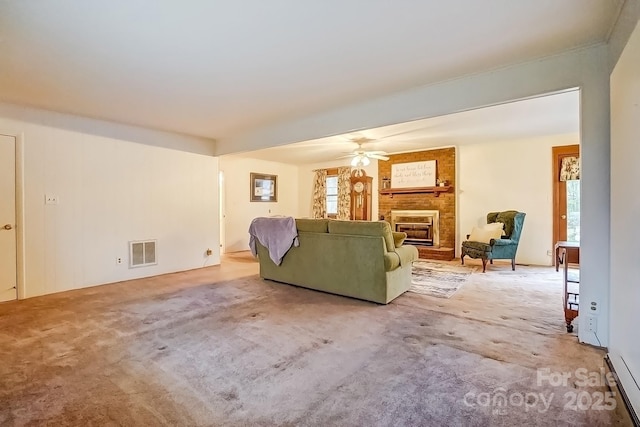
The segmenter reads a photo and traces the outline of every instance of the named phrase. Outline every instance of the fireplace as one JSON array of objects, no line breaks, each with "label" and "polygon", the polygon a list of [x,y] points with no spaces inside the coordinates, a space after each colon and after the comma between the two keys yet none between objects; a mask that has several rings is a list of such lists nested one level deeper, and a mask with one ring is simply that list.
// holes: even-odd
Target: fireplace
[{"label": "fireplace", "polygon": [[439,210],[392,210],[390,220],[391,226],[394,231],[407,233],[406,244],[440,247],[439,234]]}]

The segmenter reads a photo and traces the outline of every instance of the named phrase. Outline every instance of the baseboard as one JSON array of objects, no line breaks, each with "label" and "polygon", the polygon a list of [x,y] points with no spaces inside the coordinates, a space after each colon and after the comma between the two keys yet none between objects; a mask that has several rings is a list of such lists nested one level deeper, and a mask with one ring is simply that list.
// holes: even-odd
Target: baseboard
[{"label": "baseboard", "polygon": [[605,360],[609,368],[614,375],[617,387],[630,415],[635,427],[640,427],[640,420],[638,416],[640,415],[640,388],[627,366],[622,357],[615,354],[609,353],[605,356]]}]

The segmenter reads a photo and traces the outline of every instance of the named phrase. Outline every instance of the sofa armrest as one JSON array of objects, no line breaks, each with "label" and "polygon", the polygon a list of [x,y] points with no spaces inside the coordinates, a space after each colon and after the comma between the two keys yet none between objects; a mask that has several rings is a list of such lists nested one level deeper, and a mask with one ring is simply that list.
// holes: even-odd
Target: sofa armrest
[{"label": "sofa armrest", "polygon": [[418,254],[418,250],[415,246],[409,245],[404,245],[395,249],[396,253],[399,254],[400,260],[400,266],[409,265],[413,262],[417,260],[419,255]]},{"label": "sofa armrest", "polygon": [[390,271],[394,270],[399,267],[410,265],[414,261],[418,259],[418,251],[416,247],[411,245],[404,245],[391,252],[386,252],[384,255],[385,270]]},{"label": "sofa armrest", "polygon": [[400,266],[400,262],[401,260],[399,254],[396,252],[386,252],[384,255],[384,263],[385,271],[390,271],[394,270]]}]

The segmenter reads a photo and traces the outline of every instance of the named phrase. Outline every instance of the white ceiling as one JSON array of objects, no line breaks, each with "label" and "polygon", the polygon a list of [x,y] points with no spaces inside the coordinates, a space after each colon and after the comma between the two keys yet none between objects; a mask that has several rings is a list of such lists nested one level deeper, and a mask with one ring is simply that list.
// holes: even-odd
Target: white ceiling
[{"label": "white ceiling", "polygon": [[[518,140],[560,135],[572,135],[579,139],[579,90],[565,92],[452,114],[351,133],[249,152],[240,154],[245,157],[295,164],[306,164],[328,162],[343,156],[357,148],[354,139],[365,138],[372,140],[363,145],[364,150],[382,150],[391,154],[447,146]],[[343,164],[349,165],[348,158]]]},{"label": "white ceiling", "polygon": [[147,0],[0,0],[0,100],[114,121],[212,138],[226,138],[265,124],[279,122],[417,86],[606,41],[624,0],[423,0],[419,1],[357,0]]}]

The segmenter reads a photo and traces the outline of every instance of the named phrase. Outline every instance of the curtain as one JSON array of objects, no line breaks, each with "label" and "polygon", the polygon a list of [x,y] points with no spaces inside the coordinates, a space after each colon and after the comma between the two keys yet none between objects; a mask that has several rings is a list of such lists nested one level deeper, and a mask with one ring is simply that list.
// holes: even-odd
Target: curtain
[{"label": "curtain", "polygon": [[351,184],[350,180],[351,176],[351,167],[340,167],[338,170],[338,206],[336,219],[341,220],[349,220],[351,213]]},{"label": "curtain", "polygon": [[313,194],[313,218],[326,218],[326,184],[327,172],[324,168],[319,170],[315,170]]},{"label": "curtain", "polygon": [[563,157],[560,170],[560,181],[576,180],[580,179],[580,157]]}]

